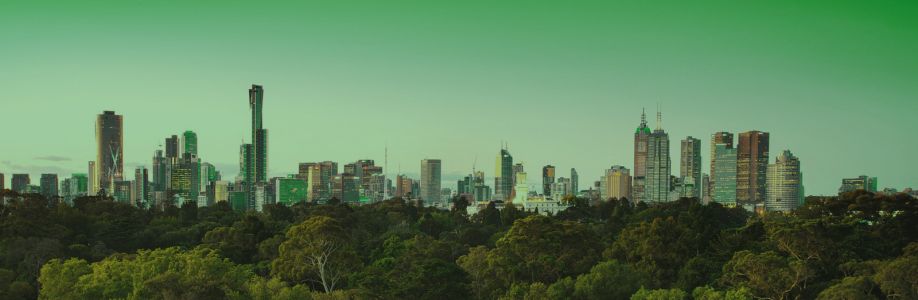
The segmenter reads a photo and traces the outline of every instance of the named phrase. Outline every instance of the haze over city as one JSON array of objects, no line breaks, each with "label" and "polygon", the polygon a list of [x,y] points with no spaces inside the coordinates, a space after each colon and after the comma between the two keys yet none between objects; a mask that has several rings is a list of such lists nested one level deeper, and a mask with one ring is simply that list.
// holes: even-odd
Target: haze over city
[{"label": "haze over city", "polygon": [[[356,6],[330,2],[211,5],[170,1],[153,2],[60,4],[50,9],[47,2],[7,1],[0,5],[0,37],[9,42],[0,51],[0,86],[5,92],[1,101],[10,138],[0,156],[0,171],[7,173],[84,173],[86,162],[94,158],[94,116],[108,109],[124,115],[125,170],[147,164],[166,136],[193,129],[199,136],[200,155],[230,179],[237,174],[240,140],[250,141],[246,89],[253,83],[265,85],[264,124],[271,130],[268,169],[272,177],[295,173],[299,162],[331,160],[343,163],[363,158],[383,162],[384,148],[389,147],[389,177],[400,171],[417,178],[421,158],[443,159],[443,187],[451,187],[474,166],[491,178],[501,141],[508,143],[516,161],[523,162],[531,173],[549,163],[561,170],[578,169],[581,187],[589,186],[612,165],[632,166],[633,134],[643,107],[652,117],[661,105],[664,126],[673,144],[690,135],[707,144],[713,132],[759,130],[771,133],[771,163],[778,152],[789,148],[801,161],[807,194],[836,194],[841,179],[865,174],[878,177],[880,187],[914,187],[913,133],[916,129],[918,67],[916,21],[904,10],[847,3],[828,7],[812,4],[720,6],[706,15],[704,5],[677,3],[655,6],[577,2],[560,7],[549,3],[528,3],[525,11],[516,10],[514,2],[492,3],[482,1],[414,5],[411,11],[369,0]],[[703,170],[708,170],[709,147],[702,147]],[[672,147],[671,156],[678,158],[678,147]],[[530,175],[533,187],[541,183]]]}]

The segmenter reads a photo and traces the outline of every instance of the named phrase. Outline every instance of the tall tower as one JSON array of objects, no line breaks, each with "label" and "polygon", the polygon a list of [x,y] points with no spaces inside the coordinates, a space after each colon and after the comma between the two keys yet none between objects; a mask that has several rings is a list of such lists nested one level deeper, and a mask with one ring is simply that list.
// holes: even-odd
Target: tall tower
[{"label": "tall tower", "polygon": [[169,162],[171,162],[176,159],[180,157],[180,153],[179,139],[177,135],[173,135],[170,137],[165,139],[165,155]]},{"label": "tall tower", "polygon": [[555,180],[555,167],[551,165],[544,166],[542,171],[543,179],[543,195],[547,196],[551,195],[551,187]]},{"label": "tall tower", "polygon": [[421,163],[420,194],[421,199],[428,205],[442,202],[441,201],[440,197],[441,185],[441,160],[437,159],[423,159]]},{"label": "tall tower", "polygon": [[249,100],[252,117],[252,142],[254,149],[254,174],[256,183],[262,183],[267,181],[267,130],[263,128],[262,112],[263,104],[263,98],[264,92],[262,86],[253,84],[249,92]]},{"label": "tall tower", "polygon": [[497,200],[510,201],[513,188],[513,176],[512,172],[513,160],[512,156],[506,148],[502,147],[496,159],[495,182],[495,193],[494,198]]},{"label": "tall tower", "polygon": [[642,110],[640,126],[636,130],[634,136],[634,157],[633,182],[632,194],[634,198],[633,203],[644,201],[645,192],[645,182],[648,153],[648,141],[652,131],[647,127],[646,116],[645,112]]},{"label": "tall tower", "polygon": [[163,154],[163,150],[156,150],[153,157],[152,162],[152,169],[153,175],[152,182],[152,186],[150,195],[152,195],[152,191],[164,192],[166,188],[167,177],[166,172],[166,167],[167,161]]},{"label": "tall tower", "polygon": [[59,182],[57,174],[41,174],[40,181],[41,194],[50,200],[55,197],[59,196]]},{"label": "tall tower", "polygon": [[104,111],[103,114],[97,115],[96,130],[97,154],[96,165],[99,183],[100,187],[111,193],[114,181],[122,181],[123,169],[123,115],[116,115],[114,111]]},{"label": "tall tower", "polygon": [[579,195],[579,176],[575,168],[571,168],[570,174],[571,186],[571,194],[575,196]]},{"label": "tall tower", "polygon": [[712,134],[710,144],[710,173],[709,183],[706,191],[706,195],[714,195],[714,185],[717,181],[715,174],[715,167],[717,164],[716,149],[718,144],[724,144],[726,149],[734,149],[734,137],[733,133],[723,131]]},{"label": "tall tower", "polygon": [[739,141],[737,145],[737,195],[736,199],[738,205],[750,205],[761,204],[765,199],[766,173],[769,155],[769,133],[757,131],[744,132],[739,134]]},{"label": "tall tower", "polygon": [[648,137],[647,148],[646,177],[644,185],[644,197],[643,201],[656,203],[669,201],[671,167],[669,140],[668,134],[662,128],[662,113],[658,111],[657,116],[657,124],[656,128]]},{"label": "tall tower", "polygon": [[189,153],[197,157],[198,155],[198,141],[197,134],[194,132],[189,130],[184,132],[182,137],[183,141],[182,146],[183,144],[183,153]]},{"label": "tall tower", "polygon": [[684,186],[692,185],[691,189],[686,188],[681,196],[686,197],[692,197],[699,198],[702,187],[701,180],[701,156],[700,152],[701,144],[701,140],[689,136],[680,142],[681,144],[680,177]]},{"label": "tall tower", "polygon": [[767,188],[765,204],[766,211],[789,211],[795,209],[803,203],[804,198],[802,180],[802,176],[799,159],[792,154],[789,150],[784,150],[776,159],[775,163],[768,166],[767,173]]},{"label": "tall tower", "polygon": [[87,190],[88,188],[87,194],[90,196],[96,196],[99,190],[98,170],[97,170],[95,161],[88,161],[88,175]]}]

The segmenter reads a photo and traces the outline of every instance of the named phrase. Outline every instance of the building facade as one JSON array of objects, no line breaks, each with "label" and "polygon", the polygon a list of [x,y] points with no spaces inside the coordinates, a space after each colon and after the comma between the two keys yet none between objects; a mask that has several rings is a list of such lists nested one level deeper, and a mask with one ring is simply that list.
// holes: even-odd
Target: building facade
[{"label": "building facade", "polygon": [[421,161],[420,193],[420,197],[426,204],[430,205],[436,203],[441,203],[441,192],[440,194],[441,186],[441,160],[437,159],[425,159]]},{"label": "building facade", "polygon": [[500,150],[496,160],[495,181],[495,192],[494,196],[495,200],[509,200],[513,190],[513,176],[512,172],[513,160],[512,156],[506,148]]},{"label": "building facade", "polygon": [[[716,145],[721,144],[726,145],[726,148],[733,149],[734,147],[734,137],[733,133],[723,131],[712,134],[710,144],[710,161],[709,184],[705,186],[707,187],[706,194],[709,195],[713,195],[715,179],[716,154]],[[711,198],[710,196],[707,198]]]},{"label": "building facade", "polygon": [[683,197],[689,197],[700,198],[703,187],[702,183],[701,172],[702,167],[701,162],[701,140],[689,136],[681,141],[680,176],[683,188],[683,191],[680,196]]},{"label": "building facade", "polygon": [[769,157],[769,133],[757,131],[747,131],[739,134],[737,146],[737,193],[736,198],[737,204],[745,206],[761,204],[765,201],[766,187],[766,175]]},{"label": "building facade", "polygon": [[789,150],[786,150],[776,157],[775,163],[768,166],[766,183],[767,187],[765,206],[766,211],[791,211],[803,204],[804,198],[804,191],[802,181],[802,176],[799,159],[792,154]]},{"label": "building facade", "polygon": [[600,181],[600,196],[602,200],[617,199],[632,199],[631,192],[632,182],[632,178],[630,174],[630,170],[622,166],[615,165],[608,169],[602,177]]},{"label": "building facade", "polygon": [[551,186],[555,180],[555,167],[551,165],[545,165],[542,170],[542,178],[543,176],[542,185],[542,195],[551,195]]},{"label": "building facade", "polygon": [[877,193],[877,177],[871,177],[866,175],[862,175],[855,178],[848,178],[842,179],[842,184],[839,190],[839,194],[843,193],[858,190],[864,190],[868,192]]},{"label": "building facade", "polygon": [[123,116],[117,114],[113,111],[106,111],[97,116],[96,125],[96,141],[97,151],[96,164],[97,172],[100,188],[110,191],[114,182],[123,180]]},{"label": "building facade", "polygon": [[635,203],[644,201],[645,193],[645,182],[647,166],[648,152],[648,144],[650,136],[652,133],[647,125],[646,118],[646,114],[642,111],[640,124],[637,128],[634,135],[634,155],[633,184],[632,193]]},{"label": "building facade", "polygon": [[736,174],[737,172],[737,151],[729,144],[724,143],[715,145],[714,151],[715,155],[714,168],[711,178],[713,188],[711,192],[711,200],[723,205],[732,206],[736,206],[737,184]]},{"label": "building facade", "polygon": [[46,198],[50,200],[59,196],[59,189],[58,174],[41,174],[40,180],[41,194]]},{"label": "building facade", "polygon": [[29,174],[13,174],[11,180],[11,189],[18,193],[25,193],[31,183]]},{"label": "building facade", "polygon": [[644,201],[652,203],[668,202],[670,200],[671,180],[671,165],[669,141],[668,135],[662,128],[662,115],[659,111],[657,114],[657,128],[648,136],[647,153],[646,176],[644,187]]}]

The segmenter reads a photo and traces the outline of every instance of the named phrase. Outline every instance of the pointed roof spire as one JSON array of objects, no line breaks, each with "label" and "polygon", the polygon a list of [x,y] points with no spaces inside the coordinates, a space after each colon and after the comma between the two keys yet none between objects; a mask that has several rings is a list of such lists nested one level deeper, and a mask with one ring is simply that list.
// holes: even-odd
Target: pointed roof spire
[{"label": "pointed roof spire", "polygon": [[645,108],[642,107],[641,122],[641,126],[639,127],[646,127],[646,117]]},{"label": "pointed roof spire", "polygon": [[662,130],[662,114],[660,105],[658,102],[657,113],[657,119],[656,130]]}]

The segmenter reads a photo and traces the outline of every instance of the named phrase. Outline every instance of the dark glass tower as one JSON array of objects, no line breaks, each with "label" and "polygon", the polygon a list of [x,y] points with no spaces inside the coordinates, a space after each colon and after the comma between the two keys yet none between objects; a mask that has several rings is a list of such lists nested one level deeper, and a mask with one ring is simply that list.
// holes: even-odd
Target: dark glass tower
[{"label": "dark glass tower", "polygon": [[123,167],[123,117],[117,114],[113,111],[104,111],[103,114],[98,115],[96,125],[97,156],[96,165],[100,188],[110,192],[114,181],[122,181]]},{"label": "dark glass tower", "polygon": [[249,100],[252,117],[252,142],[254,149],[254,174],[256,182],[267,182],[267,130],[263,128],[262,116],[263,98],[264,92],[262,86],[258,85],[253,85],[249,92]]},{"label": "dark glass tower", "polygon": [[495,196],[496,200],[508,201],[512,199],[511,196],[513,189],[513,175],[512,171],[513,165],[513,160],[511,155],[506,148],[502,148],[497,158],[496,164],[495,189]]},{"label": "dark glass tower", "polygon": [[737,195],[736,199],[738,205],[748,205],[761,204],[766,198],[766,177],[769,155],[769,133],[757,131],[740,132],[737,147]]}]

